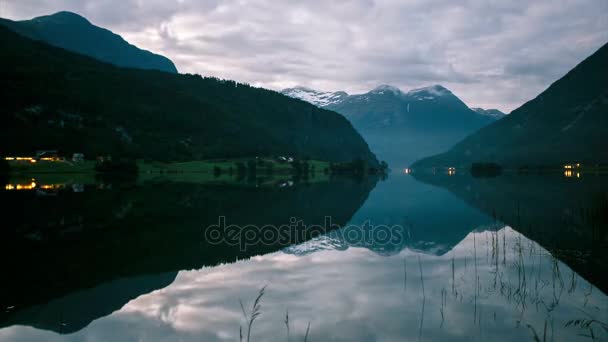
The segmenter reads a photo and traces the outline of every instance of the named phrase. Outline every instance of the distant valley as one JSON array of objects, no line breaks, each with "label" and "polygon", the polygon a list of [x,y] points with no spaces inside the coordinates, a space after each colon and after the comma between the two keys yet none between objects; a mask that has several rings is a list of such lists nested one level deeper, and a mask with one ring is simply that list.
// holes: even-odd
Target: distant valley
[{"label": "distant valley", "polygon": [[372,150],[378,154],[379,158],[387,160],[391,166],[399,167],[408,165],[419,158],[444,151],[467,135],[505,116],[505,114],[497,110],[471,109],[448,89],[440,85],[416,89],[404,92],[397,88],[389,85],[382,85],[364,94],[350,95],[345,92],[323,92],[303,87],[284,89],[283,94],[312,103],[320,107],[338,112],[348,118],[369,144]]}]

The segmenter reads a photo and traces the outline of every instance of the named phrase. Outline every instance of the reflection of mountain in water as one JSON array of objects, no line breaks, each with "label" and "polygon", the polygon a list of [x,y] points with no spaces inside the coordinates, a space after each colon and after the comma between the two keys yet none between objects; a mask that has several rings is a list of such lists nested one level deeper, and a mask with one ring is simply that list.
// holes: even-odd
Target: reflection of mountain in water
[{"label": "reflection of mountain in water", "polygon": [[467,175],[448,176],[417,173],[415,177],[424,182],[444,187],[473,206],[507,224],[543,246],[572,267],[575,271],[588,279],[606,293],[608,289],[608,222],[608,177],[585,175],[581,178],[572,179],[556,175],[524,175],[508,174],[493,178],[474,178]]},{"label": "reflection of mountain in water", "polygon": [[[350,247],[364,247],[382,255],[394,255],[407,247],[427,254],[442,255],[448,252],[472,231],[499,228],[503,227],[491,217],[473,207],[444,189],[423,184],[408,176],[394,174],[387,181],[379,184],[364,205],[355,215],[347,227],[333,231],[299,245],[288,247],[284,252],[300,255],[312,253],[321,250],[344,250]],[[382,231],[390,231],[391,239],[384,239]]]},{"label": "reflection of mountain in water", "polygon": [[[372,236],[377,234],[378,227],[346,227],[336,231],[332,231],[324,235],[313,238],[301,244],[290,246],[284,249],[285,253],[300,255],[305,255],[325,250],[333,250],[344,251],[351,247],[358,247],[368,249],[380,255],[387,256],[398,255],[402,250],[407,248],[422,253],[432,255],[441,256],[451,251],[455,245],[462,240],[454,233],[455,239],[450,241],[434,241],[434,235],[441,230],[434,227],[427,230],[421,229],[420,232],[426,234],[416,234],[418,238],[414,240],[411,227],[405,227],[401,226],[389,227],[393,237],[393,239],[389,241],[383,238],[379,239]],[[457,233],[466,233],[473,231],[494,231],[503,227],[503,224],[497,222],[494,224],[475,226],[465,232],[466,226],[456,227],[451,225]],[[358,233],[350,233],[356,231]]]},{"label": "reflection of mountain in water", "polygon": [[172,272],[160,274],[147,275],[118,279],[87,289],[80,290],[59,298],[53,299],[44,304],[29,307],[16,311],[14,315],[10,315],[7,321],[2,325],[26,324],[39,329],[50,330],[66,334],[75,332],[82,329],[96,319],[110,314],[122,308],[125,304],[139,296],[170,285],[175,279],[177,272]]},{"label": "reflection of mountain in water", "polygon": [[[249,308],[262,285],[269,284],[261,301],[262,312],[255,322],[251,341],[287,340],[284,319],[288,308],[290,327],[290,341],[303,341],[310,321],[309,341],[526,341],[578,341],[590,333],[589,329],[566,324],[577,319],[594,319],[605,322],[607,297],[536,243],[507,227],[498,231],[469,233],[449,254],[441,256],[430,255],[406,249],[396,256],[381,256],[361,248],[350,248],[345,251],[322,251],[311,255],[297,256],[276,252],[233,263],[180,272],[173,283],[162,290],[143,295],[127,303],[119,312],[94,322],[84,330],[64,338],[47,331],[14,327],[0,330],[0,340],[14,337],[26,341],[184,341],[238,341],[242,312],[239,299]],[[596,341],[606,341],[608,334],[598,322],[592,325]],[[535,339],[533,329],[540,338]]]},{"label": "reflection of mountain in water", "polygon": [[[289,224],[292,217],[301,219],[305,225],[322,225],[326,215],[332,216],[333,223],[339,226],[345,224],[360,207],[376,183],[375,178],[360,181],[341,179],[323,183],[302,184],[286,189],[266,189],[225,187],[210,187],[180,183],[164,183],[133,186],[114,186],[114,190],[96,191],[87,188],[83,193],[66,192],[52,197],[41,197],[32,192],[1,192],[5,222],[0,254],[3,261],[4,280],[0,286],[0,308],[15,307],[7,313],[0,313],[0,325],[19,324],[35,326],[60,331],[60,325],[47,322],[50,316],[61,317],[60,310],[80,302],[81,307],[86,307],[86,314],[74,316],[63,315],[68,328],[62,331],[75,331],[85,326],[92,320],[119,308],[131,298],[165,286],[170,282],[170,275],[151,276],[142,280],[119,280],[128,284],[129,291],[105,291],[114,286],[113,280],[149,274],[172,273],[179,270],[199,268],[275,251],[287,245],[290,241],[249,245],[242,251],[238,245],[212,244],[204,239],[204,228],[217,223],[219,216],[225,216],[229,224],[244,225],[251,224],[259,226]],[[38,308],[32,306],[63,296]],[[309,231],[304,231],[304,239],[312,238]]]}]

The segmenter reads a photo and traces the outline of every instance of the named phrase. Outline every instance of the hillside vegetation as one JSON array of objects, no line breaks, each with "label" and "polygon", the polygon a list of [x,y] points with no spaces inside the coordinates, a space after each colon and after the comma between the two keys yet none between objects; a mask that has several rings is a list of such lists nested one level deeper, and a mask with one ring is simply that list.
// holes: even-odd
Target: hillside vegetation
[{"label": "hillside vegetation", "polygon": [[606,44],[539,95],[504,118],[468,136],[445,153],[424,159],[414,164],[415,167],[450,166],[469,166],[475,162],[491,162],[510,167],[532,167],[557,166],[580,161],[584,166],[603,165],[608,164],[608,146],[606,135],[608,128],[608,44]]},{"label": "hillside vegetation", "polygon": [[288,97],[272,91],[227,81],[193,75],[181,75],[157,71],[121,68],[23,37],[0,26],[0,89],[1,112],[3,117],[5,132],[0,138],[0,154],[28,153],[40,149],[58,149],[63,153],[81,152],[87,156],[108,155],[164,161],[179,161],[264,155],[281,155],[337,162],[363,160],[372,165],[378,165],[376,158],[362,138],[343,116]]}]

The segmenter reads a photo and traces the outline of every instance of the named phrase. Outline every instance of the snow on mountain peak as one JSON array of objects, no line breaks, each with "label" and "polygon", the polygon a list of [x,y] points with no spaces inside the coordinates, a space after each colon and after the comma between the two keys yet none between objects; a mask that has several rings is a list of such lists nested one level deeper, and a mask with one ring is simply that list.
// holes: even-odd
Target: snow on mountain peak
[{"label": "snow on mountain peak", "polygon": [[[373,95],[392,94],[396,96],[405,97],[420,101],[431,100],[431,101],[443,96],[453,96],[451,91],[440,85],[433,85],[428,87],[413,89],[406,93],[402,92],[398,87],[384,84],[378,86],[372,90],[365,94],[351,96],[359,101],[364,101],[369,102],[372,98],[368,95]],[[292,88],[288,88],[281,91],[282,94],[308,102],[319,107],[324,107],[340,103],[350,97],[348,94],[342,91],[334,92],[324,92],[301,86],[297,86]]]},{"label": "snow on mountain peak", "polygon": [[421,88],[413,89],[408,92],[408,94],[413,95],[423,93],[427,93],[435,96],[439,96],[451,94],[449,90],[444,87],[440,85],[434,85],[430,86]]},{"label": "snow on mountain peak", "polygon": [[404,93],[398,88],[390,85],[379,85],[370,92],[373,93],[381,93],[388,92],[392,93],[396,95],[400,95]]},{"label": "snow on mountain peak", "polygon": [[506,116],[506,114],[500,110],[494,109],[473,108],[472,108],[470,109],[481,115],[488,116],[496,119],[500,119]]},{"label": "snow on mountain peak", "polygon": [[285,89],[280,92],[285,95],[290,97],[299,99],[310,103],[319,107],[323,107],[340,102],[349,95],[346,93],[341,91],[337,92],[326,92],[314,90],[306,87],[301,86],[297,86],[297,87]]},{"label": "snow on mountain peak", "polygon": [[452,93],[446,88],[440,85],[434,85],[426,87],[420,88],[410,90],[406,95],[411,96],[419,100],[429,100],[437,98],[442,96],[451,95]]}]

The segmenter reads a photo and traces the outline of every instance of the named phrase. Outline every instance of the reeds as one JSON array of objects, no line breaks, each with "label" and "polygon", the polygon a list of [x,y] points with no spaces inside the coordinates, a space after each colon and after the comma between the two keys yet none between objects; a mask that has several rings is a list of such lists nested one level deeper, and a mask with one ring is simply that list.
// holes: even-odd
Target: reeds
[{"label": "reeds", "polygon": [[423,297],[421,312],[421,316],[419,328],[419,332],[418,341],[421,341],[422,337],[422,331],[424,319],[425,303],[426,300],[424,282],[423,271],[421,262],[420,255],[418,255],[418,260],[420,275],[421,284]]},{"label": "reeds", "polygon": [[[265,293],[266,285],[259,290],[258,295],[252,305],[250,313],[248,314],[242,301],[243,300],[239,300],[243,315],[247,324],[247,337],[246,341],[250,342],[251,333],[253,325],[257,317],[261,316],[261,300]],[[240,339],[242,342],[243,335],[242,326],[240,326]]]},{"label": "reeds", "polygon": [[304,339],[304,342],[308,342],[307,341],[309,335],[310,329],[310,322],[308,322],[308,323]]},{"label": "reeds", "polygon": [[289,317],[289,313],[287,309],[286,311],[284,323],[286,327],[287,335],[287,342],[289,342],[290,338],[290,334]]}]

